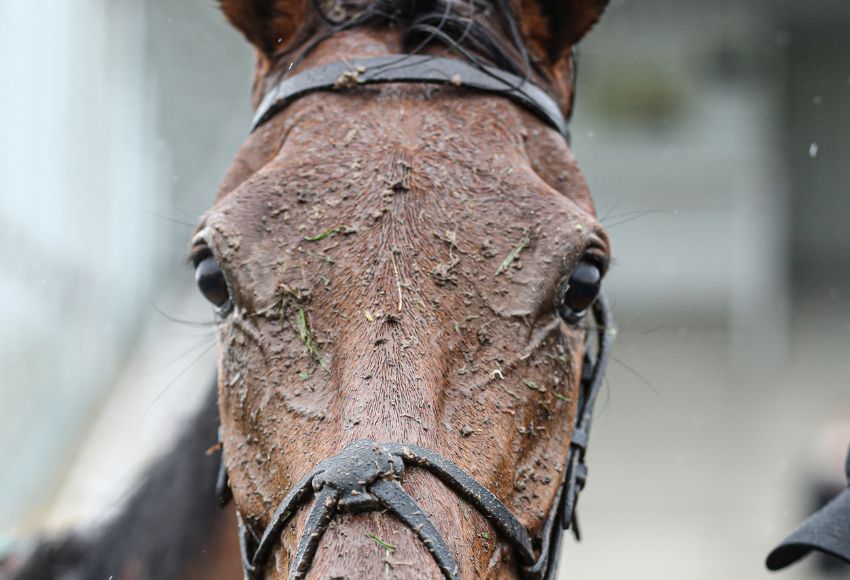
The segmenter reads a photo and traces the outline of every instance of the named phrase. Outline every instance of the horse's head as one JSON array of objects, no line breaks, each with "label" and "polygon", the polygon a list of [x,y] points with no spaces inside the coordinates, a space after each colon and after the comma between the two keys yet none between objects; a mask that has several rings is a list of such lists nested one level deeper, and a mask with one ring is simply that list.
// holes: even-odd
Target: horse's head
[{"label": "horse's head", "polygon": [[[225,462],[250,557],[263,530],[277,519],[261,553],[268,576],[286,577],[304,533],[321,532],[336,509],[325,534],[315,533],[310,573],[316,577],[440,576],[429,519],[463,577],[515,577],[522,562],[493,518],[482,517],[474,480],[457,481],[464,471],[499,498],[533,539],[538,539],[561,487],[576,408],[591,307],[608,262],[608,239],[596,220],[587,187],[565,139],[536,115],[499,94],[468,89],[460,73],[444,86],[409,83],[355,86],[363,69],[353,65],[337,79],[337,88],[301,96],[260,126],[247,140],[192,242],[192,255],[201,292],[216,306],[220,350],[219,399]],[[293,0],[224,0],[224,12],[257,48],[255,105],[285,77],[332,63],[410,52],[479,60],[529,76],[569,114],[573,91],[572,46],[602,13],[603,0],[456,3],[380,0],[371,5]],[[435,468],[429,450],[458,466],[454,478]],[[273,515],[289,490],[296,490],[294,501]],[[349,444],[363,439],[396,445]]]}]

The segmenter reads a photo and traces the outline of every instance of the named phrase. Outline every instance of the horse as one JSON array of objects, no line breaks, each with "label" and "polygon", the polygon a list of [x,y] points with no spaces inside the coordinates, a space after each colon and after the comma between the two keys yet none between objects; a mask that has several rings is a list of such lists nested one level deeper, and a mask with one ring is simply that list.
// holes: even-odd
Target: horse
[{"label": "horse", "polygon": [[215,388],[173,449],[156,463],[118,516],[100,530],[38,545],[32,554],[11,563],[14,578],[471,578],[554,578],[563,530],[576,527],[573,509],[586,477],[585,454],[593,407],[610,347],[611,319],[600,289],[612,255],[608,236],[596,218],[590,193],[569,145],[568,125],[575,95],[575,46],[601,17],[608,0],[220,0],[222,12],[256,49],[252,99],[256,112],[252,129],[190,241],[190,256],[199,290],[212,305],[220,354]]}]

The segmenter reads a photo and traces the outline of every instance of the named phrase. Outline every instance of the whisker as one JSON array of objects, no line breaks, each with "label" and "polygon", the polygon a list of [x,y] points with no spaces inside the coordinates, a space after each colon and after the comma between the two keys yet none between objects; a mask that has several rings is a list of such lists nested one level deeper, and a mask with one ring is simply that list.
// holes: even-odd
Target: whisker
[{"label": "whisker", "polygon": [[607,229],[610,229],[649,215],[660,214],[671,214],[675,215],[679,212],[676,210],[635,210],[637,211],[621,214],[621,216],[629,216],[612,223],[605,223],[601,224]]},{"label": "whisker", "polygon": [[646,329],[642,329],[639,324],[643,315],[637,314],[629,320],[625,322],[618,321],[617,326],[618,335],[627,336],[634,334],[643,335],[647,335],[666,329],[669,325],[665,323]]},{"label": "whisker", "polygon": [[665,324],[661,324],[646,330],[639,331],[639,335],[646,335],[655,333],[669,328],[669,325]]},{"label": "whisker", "polygon": [[639,372],[621,359],[611,354],[611,360],[617,363],[630,372],[652,391],[656,395],[660,395],[660,391],[655,385]]},{"label": "whisker", "polygon": [[215,320],[202,321],[195,321],[178,318],[169,314],[162,309],[157,304],[153,303],[152,308],[167,321],[191,327],[206,328],[214,328],[217,323]]},{"label": "whisker", "polygon": [[605,223],[614,211],[616,209],[625,201],[625,198],[621,198],[612,205],[606,212],[603,216],[599,218],[599,222],[603,224]]},{"label": "whisker", "polygon": [[141,374],[143,376],[148,376],[165,370],[179,362],[180,362],[186,357],[195,353],[202,347],[209,347],[208,342],[210,338],[215,339],[215,336],[207,334],[202,339],[180,353],[171,360],[160,365],[159,366]]},{"label": "whisker", "polygon": [[170,389],[175,384],[198,362],[211,350],[216,346],[216,342],[213,342],[199,354],[181,371],[157,394],[148,406],[142,416],[137,427],[137,432],[140,430],[147,416],[154,406]]},{"label": "whisker", "polygon": [[196,226],[196,224],[186,222],[167,216],[158,213],[150,210],[142,210],[147,214],[164,221],[178,225],[184,226],[193,230]]},{"label": "whisker", "polygon": [[611,394],[611,386],[609,378],[606,374],[602,379],[602,388],[601,393],[604,393],[604,399],[601,405],[602,406],[597,409],[596,413],[603,414],[608,411],[609,405],[612,399]]}]

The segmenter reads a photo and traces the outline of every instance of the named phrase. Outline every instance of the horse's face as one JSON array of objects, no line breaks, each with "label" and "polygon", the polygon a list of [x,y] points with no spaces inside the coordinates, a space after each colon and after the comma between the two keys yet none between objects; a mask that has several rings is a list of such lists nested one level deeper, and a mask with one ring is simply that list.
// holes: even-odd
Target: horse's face
[{"label": "horse's face", "polygon": [[[226,464],[237,507],[248,525],[260,532],[287,491],[317,464],[357,439],[420,444],[450,458],[498,496],[533,534],[537,534],[556,495],[568,443],[587,324],[580,315],[563,317],[592,298],[595,272],[603,273],[608,259],[608,240],[595,219],[585,184],[568,148],[556,133],[503,98],[471,94],[461,89],[386,86],[342,94],[319,94],[301,99],[253,134],[240,152],[214,207],[204,216],[191,246],[201,290],[217,306],[220,355],[219,394]],[[439,576],[435,563],[413,534],[389,514],[338,515],[321,543],[312,572],[317,577]],[[458,561],[463,577],[513,575],[510,549],[501,549],[497,533],[471,508],[430,475],[411,468],[403,484],[441,532]],[[285,577],[307,513],[302,509],[285,531],[267,565],[270,576]],[[342,35],[347,50],[360,46],[364,55],[391,53],[398,48],[363,32]],[[338,59],[337,52],[320,49],[305,66]]]}]

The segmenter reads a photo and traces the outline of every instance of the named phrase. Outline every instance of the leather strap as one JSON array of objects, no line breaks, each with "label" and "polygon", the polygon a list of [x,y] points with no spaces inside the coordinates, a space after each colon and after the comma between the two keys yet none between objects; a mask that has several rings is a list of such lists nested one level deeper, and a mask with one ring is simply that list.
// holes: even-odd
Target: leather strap
[{"label": "leather strap", "polygon": [[267,92],[256,112],[251,128],[252,132],[296,99],[311,93],[322,91],[343,91],[360,85],[390,83],[418,83],[454,85],[505,97],[533,112],[555,129],[569,142],[568,126],[560,107],[550,95],[526,79],[489,66],[476,66],[457,59],[423,55],[388,55],[379,57],[336,62],[312,68],[292,76],[283,78]]},{"label": "leather strap", "polygon": [[600,293],[592,308],[595,320],[596,347],[595,357],[586,351],[583,363],[579,391],[579,399],[574,419],[570,445],[566,455],[562,481],[559,490],[541,533],[540,559],[532,566],[524,568],[525,577],[532,580],[553,580],[557,577],[560,546],[564,531],[571,528],[578,541],[580,536],[576,514],[576,508],[579,495],[586,483],[588,471],[585,459],[595,403],[600,391],[614,338],[612,318],[609,305],[604,293]]}]

